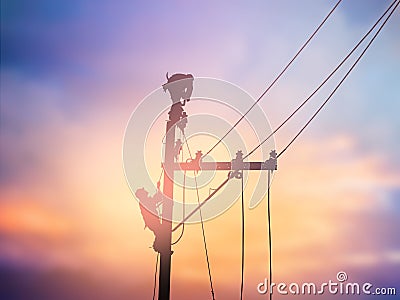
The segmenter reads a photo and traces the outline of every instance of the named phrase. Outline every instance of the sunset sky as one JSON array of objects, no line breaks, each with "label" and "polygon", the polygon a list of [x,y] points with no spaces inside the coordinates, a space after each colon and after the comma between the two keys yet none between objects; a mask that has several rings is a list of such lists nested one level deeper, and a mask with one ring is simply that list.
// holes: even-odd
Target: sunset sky
[{"label": "sunset sky", "polygon": [[[156,254],[151,248],[153,236],[144,226],[139,207],[125,179],[122,158],[124,133],[132,112],[147,95],[164,84],[166,73],[190,73],[195,76],[216,78],[233,83],[257,98],[288,62],[337,1],[286,0],[280,1],[115,1],[5,0],[1,2],[0,217],[0,299],[122,299],[151,299]],[[363,58],[326,107],[278,162],[271,189],[274,282],[324,282],[335,279],[338,271],[346,271],[351,282],[370,282],[379,287],[396,287],[400,294],[400,171],[400,9],[399,7]],[[309,95],[369,29],[392,2],[384,0],[343,0],[325,26],[260,104],[274,129]],[[240,204],[238,200],[226,213],[205,223],[216,299],[238,299],[240,286]],[[200,224],[186,226],[182,241],[173,247],[171,299],[211,299]],[[267,299],[257,293],[256,287],[268,274],[266,199],[255,209],[246,209],[246,242],[245,299]],[[276,149],[281,150],[323,101],[345,72],[341,71],[290,123],[275,135]],[[380,299],[384,297],[358,296],[353,299]],[[247,203],[253,191],[248,187],[245,192]],[[315,298],[331,299],[330,294]],[[276,299],[292,298],[277,295]]]}]

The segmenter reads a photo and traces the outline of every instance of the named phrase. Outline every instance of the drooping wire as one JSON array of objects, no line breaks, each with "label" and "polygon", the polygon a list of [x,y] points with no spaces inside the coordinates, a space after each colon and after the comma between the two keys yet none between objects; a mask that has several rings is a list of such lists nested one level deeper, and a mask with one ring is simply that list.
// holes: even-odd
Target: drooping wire
[{"label": "drooping wire", "polygon": [[[268,170],[268,174],[267,185],[268,183],[267,190],[267,213],[268,233],[268,238],[269,258],[269,287],[271,287],[272,281],[272,237],[271,222],[270,201],[270,194],[271,174],[272,170]],[[269,299],[272,300],[272,291],[269,290]]]},{"label": "drooping wire", "polygon": [[244,177],[242,173],[241,182],[241,277],[240,296],[240,300],[244,299],[243,298],[244,279],[244,275],[245,255],[245,215],[244,194]]},{"label": "drooping wire", "polygon": [[186,136],[184,132],[182,132],[183,137],[184,141],[184,142],[186,145],[190,159],[194,158],[192,156],[192,155],[188,142]]},{"label": "drooping wire", "polygon": [[322,88],[329,79],[333,76],[358,48],[362,43],[371,33],[377,26],[397,0],[394,0],[391,4],[375,23],[368,31],[352,49],[335,68],[321,83],[294,111],[274,130],[261,142],[255,147],[246,155],[242,158],[245,159],[251,155],[268,140],[286,124],[313,96]]},{"label": "drooping wire", "polygon": [[[209,280],[212,298],[214,300],[215,300],[215,295],[213,285],[211,270],[210,262],[208,252],[207,244],[204,225],[202,213],[201,208],[200,199],[197,180],[197,175],[195,170],[194,173],[194,179],[197,198],[197,200],[199,207],[199,211],[201,224],[203,241],[204,246],[207,265]],[[182,134],[185,141],[184,141],[187,147],[190,159],[193,159],[191,152],[186,136],[182,130]],[[184,216],[182,223],[183,221],[183,227],[185,218]],[[186,175],[186,170],[185,173]]]},{"label": "drooping wire", "polygon": [[215,188],[211,194],[207,197],[195,208],[179,223],[172,229],[172,232],[176,231],[180,226],[181,226],[189,219],[199,210],[201,209],[201,207],[205,205],[218,191],[228,183],[230,179],[231,179],[229,175],[228,175],[226,179],[216,188]]},{"label": "drooping wire", "polygon": [[[182,219],[186,218],[185,217],[185,188],[186,174],[186,170],[184,173],[184,178],[183,197],[182,203],[183,207],[183,213],[182,211],[183,216]],[[185,229],[185,223],[184,225],[183,223],[181,232],[180,234],[176,241],[175,241],[170,245],[174,245],[176,244],[182,239]]]},{"label": "drooping wire", "polygon": [[[208,271],[210,287],[212,296],[212,299],[215,300],[215,296],[214,291],[210,264],[208,252],[207,244],[206,240],[204,224],[202,214],[201,208],[200,207],[199,211],[201,223],[202,233],[204,246],[206,259]],[[197,200],[199,205],[200,205],[200,200],[199,193],[198,189],[197,178],[196,179],[197,174],[194,174],[194,178],[197,196]],[[196,173],[196,171],[193,172]]]},{"label": "drooping wire", "polygon": [[153,294],[152,299],[154,300],[155,298],[157,282],[157,278],[158,266],[159,257],[159,253],[157,251],[156,261],[154,277],[153,292]]},{"label": "drooping wire", "polygon": [[[182,219],[186,218],[185,217],[185,213],[186,191],[186,169],[184,172],[183,182],[182,193]],[[185,227],[185,223],[184,225],[183,223],[181,232],[180,234],[176,241],[175,241],[170,245],[174,245],[177,244],[182,238],[184,233]],[[182,150],[182,161],[184,156],[183,152],[183,148]]]},{"label": "drooping wire", "polygon": [[342,0],[339,0],[319,25],[310,36],[307,40],[301,47],[294,56],[278,75],[266,89],[252,105],[227,132],[224,136],[217,141],[203,156],[206,156],[214,150],[231,131],[242,121],[245,117],[257,104],[269,91],[281,77],[300,54],[313,38],[325,23],[327,20],[335,10]]},{"label": "drooping wire", "polygon": [[[353,64],[337,85],[331,93],[317,110],[306,123],[301,129],[283,149],[277,156],[278,159],[293,143],[300,135],[312,121],[328,102],[332,97],[351,72],[361,59],[373,42],[392,15],[398,6],[400,2],[398,2],[386,18],[372,38]],[[397,0],[392,3],[392,4],[396,2]]]}]

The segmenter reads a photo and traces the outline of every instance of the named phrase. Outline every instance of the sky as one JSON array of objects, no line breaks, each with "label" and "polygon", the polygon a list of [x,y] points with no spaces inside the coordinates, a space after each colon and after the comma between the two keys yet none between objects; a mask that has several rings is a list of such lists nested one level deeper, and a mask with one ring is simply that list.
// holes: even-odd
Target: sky
[{"label": "sky", "polygon": [[[337,1],[286,0],[282,1],[113,1],[5,0],[1,2],[0,179],[0,299],[151,299],[156,255],[150,247],[154,237],[144,226],[139,207],[125,179],[122,158],[124,133],[131,114],[148,94],[166,82],[165,74],[184,73],[224,80],[240,87],[256,99],[287,63]],[[400,288],[400,159],[398,155],[400,148],[400,55],[400,14],[398,8],[374,43],[329,103],[287,152],[279,159],[271,189],[273,256],[273,277],[276,282],[328,281],[344,270],[352,281],[372,283],[376,286]],[[327,23],[267,96],[259,102],[273,128],[277,127],[341,60],[392,2],[378,0],[343,0]],[[226,213],[205,223],[216,299],[238,299],[240,284],[240,203],[236,202]],[[180,243],[173,247],[171,291],[172,299],[211,299],[200,225],[188,225]],[[262,299],[255,288],[267,276],[268,262],[265,199],[258,207],[246,210],[246,232],[245,299]],[[282,149],[299,130],[340,79],[342,72],[286,126],[274,136],[277,150]],[[342,297],[326,295],[315,298],[328,299]],[[249,188],[245,192],[247,202],[252,192]],[[276,295],[276,300],[292,297]],[[382,299],[370,295],[367,299]]]}]

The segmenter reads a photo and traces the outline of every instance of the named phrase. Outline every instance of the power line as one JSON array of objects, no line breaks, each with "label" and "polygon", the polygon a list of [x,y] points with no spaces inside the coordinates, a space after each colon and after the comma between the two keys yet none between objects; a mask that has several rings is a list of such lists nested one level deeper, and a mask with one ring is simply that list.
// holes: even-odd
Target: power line
[{"label": "power line", "polygon": [[338,70],[350,57],[357,49],[361,44],[370,34],[376,27],[384,17],[396,1],[393,1],[391,4],[376,22],[345,57],[335,68],[322,82],[295,110],[274,130],[260,143],[255,147],[246,155],[245,154],[244,159],[248,157],[252,154],[268,140],[286,124],[305,104],[322,88],[325,84]]},{"label": "power line", "polygon": [[[292,144],[306,128],[312,121],[316,116],[328,102],[338,89],[348,76],[357,64],[361,59],[373,42],[394,12],[399,4],[400,2],[397,2],[397,3],[390,13],[386,18],[382,24],[369,42],[357,59],[353,64],[351,67],[338,84],[327,98],[318,109],[301,129],[287,145],[277,156],[278,159]],[[392,2],[395,3],[396,1]]]},{"label": "power line", "polygon": [[245,117],[255,106],[269,91],[274,85],[281,77],[309,43],[317,33],[331,15],[340,3],[343,0],[339,0],[336,4],[311,35],[307,40],[301,47],[294,56],[278,75],[267,88],[244,114],[239,119],[228,131],[222,138],[220,138],[214,146],[210,148],[210,150],[206,152],[207,153],[202,156],[206,156],[217,147],[228,134],[242,121]]},{"label": "power line", "polygon": [[185,134],[182,130],[182,134],[185,141],[186,147],[187,145],[188,152],[190,159],[192,159],[192,155],[187,139]]},{"label": "power line", "polygon": [[[184,172],[183,186],[182,193],[183,193],[182,198],[182,219],[186,218],[185,217],[185,206],[186,200],[185,202],[186,196],[186,169]],[[176,241],[175,241],[170,245],[174,245],[176,244],[182,239],[185,229],[185,223],[184,225],[183,223],[181,232],[180,234]]]},{"label": "power line", "polygon": [[243,298],[244,278],[244,274],[245,254],[245,216],[244,195],[244,180],[243,175],[242,173],[241,182],[241,232],[241,279],[240,296],[240,300],[244,299]]},{"label": "power line", "polygon": [[[199,211],[201,223],[202,232],[203,240],[205,251],[207,265],[209,278],[210,285],[212,297],[213,300],[215,300],[215,296],[213,286],[211,271],[209,257],[208,252],[206,239],[204,225],[201,208],[200,207]],[[196,174],[194,174],[194,178],[197,196],[197,200],[199,205],[200,205],[200,200],[197,182]],[[196,172],[195,170],[194,173]]]},{"label": "power line", "polygon": [[[196,208],[187,216],[185,218],[182,222],[177,225],[173,230],[174,231],[182,225],[186,221],[211,198],[230,180],[229,175],[228,178],[219,186]],[[395,0],[391,4],[388,8],[378,20],[364,36],[359,42],[346,57],[335,69],[335,70],[341,66],[348,57],[347,56],[350,56],[362,42],[366,38],[382,19],[393,5],[397,1]],[[360,60],[361,57],[380,31],[389,18],[397,7],[398,3],[390,14],[388,18],[384,21],[384,24],[380,27],[378,31],[373,38],[369,43],[367,47],[360,56],[357,60],[356,63]],[[274,132],[259,144],[256,148],[260,147],[262,143],[263,143],[269,138],[289,120],[285,120],[278,128],[274,130]],[[297,112],[303,104],[303,103],[287,118],[290,119],[293,114]],[[247,158],[250,154],[254,152],[254,148],[250,153],[243,158]],[[330,77],[332,73],[327,77],[327,78],[331,78]],[[350,71],[355,67],[353,65]],[[340,1],[339,1],[334,8],[338,5]],[[333,11],[333,8],[330,13],[330,15]],[[343,79],[339,84],[340,85],[342,83]],[[345,77],[349,76],[347,73]],[[305,99],[309,101],[309,98]],[[206,155],[211,152],[209,151]],[[336,88],[334,91],[338,90]],[[279,155],[283,154],[281,152]]]},{"label": "power line", "polygon": [[[270,190],[271,176],[271,172],[272,171],[268,170],[268,177],[267,184],[268,182],[267,193],[267,212],[268,232],[268,237],[269,257],[269,281],[271,287],[272,281],[272,238],[271,221],[270,202]],[[269,299],[272,300],[272,291],[269,291]]]},{"label": "power line", "polygon": [[228,183],[231,178],[228,176],[210,195],[205,199],[190,213],[178,224],[172,229],[172,232],[176,231],[176,230],[181,226],[191,217],[215,195],[220,189]]}]

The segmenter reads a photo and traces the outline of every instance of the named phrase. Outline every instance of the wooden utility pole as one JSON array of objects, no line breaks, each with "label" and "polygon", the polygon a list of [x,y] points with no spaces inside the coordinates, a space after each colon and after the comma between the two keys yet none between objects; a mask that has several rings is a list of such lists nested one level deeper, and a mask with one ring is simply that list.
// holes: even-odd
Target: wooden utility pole
[{"label": "wooden utility pole", "polygon": [[162,208],[161,244],[160,255],[159,291],[158,300],[170,300],[170,281],[171,259],[172,254],[171,247],[172,228],[173,198],[174,176],[174,157],[175,135],[175,131],[176,123],[180,120],[182,109],[179,103],[172,105],[169,114],[169,119],[166,126],[165,154],[164,161],[164,181],[163,188],[164,200]]}]

